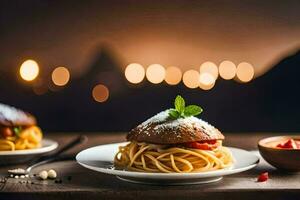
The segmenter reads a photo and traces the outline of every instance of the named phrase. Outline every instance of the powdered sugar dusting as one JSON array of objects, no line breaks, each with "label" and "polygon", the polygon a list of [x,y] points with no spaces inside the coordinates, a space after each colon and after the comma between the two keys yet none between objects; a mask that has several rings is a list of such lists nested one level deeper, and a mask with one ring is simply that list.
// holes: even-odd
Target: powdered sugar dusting
[{"label": "powdered sugar dusting", "polygon": [[10,106],[3,104],[0,103],[0,120],[3,120],[11,122],[18,121],[24,121],[28,120],[28,115],[22,111]]},{"label": "powdered sugar dusting", "polygon": [[161,123],[167,120],[169,115],[168,114],[168,110],[164,110],[166,111],[163,111],[155,115],[147,120],[138,126],[140,127],[144,127],[149,125],[150,124],[157,123]]},{"label": "powdered sugar dusting", "polygon": [[184,118],[180,118],[173,120],[169,118],[169,113],[168,115],[169,110],[166,110],[161,112],[150,118],[138,126],[137,128],[142,129],[140,133],[142,132],[147,135],[150,136],[149,132],[148,132],[151,127],[156,131],[151,133],[154,134],[159,134],[163,133],[167,130],[174,132],[176,138],[177,137],[181,137],[181,135],[175,133],[178,133],[181,128],[193,130],[194,129],[201,130],[209,135],[213,135],[216,134],[216,128],[213,126],[202,120],[198,118],[193,116]]}]

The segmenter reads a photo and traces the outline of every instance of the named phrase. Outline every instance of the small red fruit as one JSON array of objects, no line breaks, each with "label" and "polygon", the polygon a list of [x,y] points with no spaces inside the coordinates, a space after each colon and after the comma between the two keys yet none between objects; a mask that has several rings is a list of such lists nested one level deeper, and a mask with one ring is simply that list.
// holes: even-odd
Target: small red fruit
[{"label": "small red fruit", "polygon": [[3,128],[0,130],[0,131],[2,134],[2,135],[4,138],[8,137],[13,136],[13,133],[11,129],[7,127]]},{"label": "small red fruit", "polygon": [[258,177],[257,182],[264,182],[268,180],[269,179],[269,175],[268,172],[263,172],[265,173],[261,173]]},{"label": "small red fruit", "polygon": [[281,143],[276,146],[276,147],[280,148],[291,149],[298,149],[298,145],[296,141],[294,139],[290,139],[288,140],[284,143]]}]

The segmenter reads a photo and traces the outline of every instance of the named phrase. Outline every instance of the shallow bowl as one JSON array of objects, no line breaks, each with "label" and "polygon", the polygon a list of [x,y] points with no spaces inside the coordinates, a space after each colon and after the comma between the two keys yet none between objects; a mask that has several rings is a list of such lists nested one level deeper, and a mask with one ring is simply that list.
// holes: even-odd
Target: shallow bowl
[{"label": "shallow bowl", "polygon": [[259,151],[262,156],[268,163],[277,168],[282,170],[293,171],[300,171],[300,149],[284,149],[272,147],[271,148],[270,143],[274,142],[278,142],[283,140],[294,139],[300,140],[300,136],[294,135],[288,135],[286,136],[278,136],[265,138],[259,141],[258,143],[258,147]]}]

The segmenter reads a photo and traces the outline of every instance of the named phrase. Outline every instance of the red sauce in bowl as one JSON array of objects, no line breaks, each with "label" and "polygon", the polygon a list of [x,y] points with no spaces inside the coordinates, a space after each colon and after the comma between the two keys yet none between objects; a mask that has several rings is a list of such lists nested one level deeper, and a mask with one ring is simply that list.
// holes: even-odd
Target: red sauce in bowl
[{"label": "red sauce in bowl", "polygon": [[288,149],[300,149],[300,141],[298,140],[293,139],[290,139],[286,140],[277,144],[276,146],[277,148]]}]

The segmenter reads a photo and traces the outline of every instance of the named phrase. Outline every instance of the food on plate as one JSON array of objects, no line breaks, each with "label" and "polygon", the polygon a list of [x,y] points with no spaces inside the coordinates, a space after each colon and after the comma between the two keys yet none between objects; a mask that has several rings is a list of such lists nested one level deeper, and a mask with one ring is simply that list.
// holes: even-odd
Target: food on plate
[{"label": "food on plate", "polygon": [[10,106],[6,105],[0,103],[0,151],[10,151],[37,148],[41,146],[41,142],[43,135],[41,130],[36,124],[36,119],[30,114],[23,111]]},{"label": "food on plate", "polygon": [[224,137],[220,131],[206,122],[193,116],[199,115],[202,111],[201,107],[194,105],[185,106],[185,102],[183,98],[178,95],[175,100],[175,108],[169,109],[161,112],[147,120],[130,131],[127,136],[128,144],[120,147],[114,161],[117,168],[125,169],[130,171],[147,172],[179,173],[196,172],[203,172],[229,168],[233,165],[233,157],[229,149],[221,145]]}]

